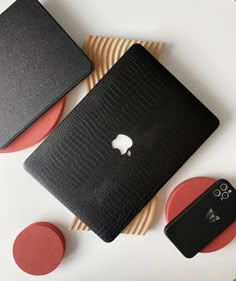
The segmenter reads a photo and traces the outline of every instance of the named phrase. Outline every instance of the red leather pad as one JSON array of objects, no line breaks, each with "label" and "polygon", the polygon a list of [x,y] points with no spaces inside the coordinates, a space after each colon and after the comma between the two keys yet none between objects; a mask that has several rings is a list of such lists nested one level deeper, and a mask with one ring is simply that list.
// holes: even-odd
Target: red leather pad
[{"label": "red leather pad", "polygon": [[34,145],[38,143],[46,137],[55,127],[59,121],[63,112],[65,106],[66,98],[64,98],[61,100],[51,108],[37,120],[28,128],[21,134],[3,150],[0,150],[0,153],[7,153],[19,151],[25,149]]},{"label": "red leather pad", "polygon": [[63,235],[60,230],[53,225],[45,222],[41,222],[32,224],[26,228],[19,234],[15,240],[13,247],[13,254],[16,264],[25,272],[32,275],[44,275],[49,273],[55,269],[60,263],[64,255],[65,249],[65,240]]},{"label": "red leather pad", "polygon": [[[187,180],[181,183],[173,190],[168,199],[166,206],[166,219],[168,223],[173,219],[198,197],[216,181],[215,179],[206,177],[196,177]],[[207,253],[211,252],[216,251],[224,247],[232,241],[236,235],[236,222],[233,223],[219,235],[200,252]]]}]

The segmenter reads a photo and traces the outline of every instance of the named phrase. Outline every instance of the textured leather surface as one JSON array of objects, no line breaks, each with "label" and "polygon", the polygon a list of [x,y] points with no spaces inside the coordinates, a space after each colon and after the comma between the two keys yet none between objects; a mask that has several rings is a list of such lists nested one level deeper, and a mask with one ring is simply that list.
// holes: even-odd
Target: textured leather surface
[{"label": "textured leather surface", "polygon": [[[85,80],[87,92],[89,92],[105,74],[124,54],[131,46],[137,43],[144,47],[158,60],[164,47],[164,43],[158,42],[147,41],[130,39],[118,38],[95,36],[90,35],[87,38],[83,46],[83,49],[93,63],[93,70],[91,74]],[[145,235],[152,223],[156,212],[156,208],[158,200],[155,196],[147,204],[134,218],[122,231],[122,233],[136,235]],[[87,230],[89,229],[79,218],[75,217],[69,227],[70,230]]]},{"label": "textured leather surface", "polygon": [[18,135],[77,84],[91,72],[91,62],[83,52],[48,13],[38,1],[34,0],[18,0],[0,16],[0,148],[4,148]]},{"label": "textured leather surface", "polygon": [[[82,101],[25,162],[25,169],[70,210],[77,216],[105,241],[112,241],[167,181],[198,148],[219,125],[218,119],[153,57],[142,46],[135,44],[126,53],[108,72]],[[111,142],[119,133],[127,135],[132,138],[131,158],[126,154],[121,156],[118,150],[112,149]]]}]

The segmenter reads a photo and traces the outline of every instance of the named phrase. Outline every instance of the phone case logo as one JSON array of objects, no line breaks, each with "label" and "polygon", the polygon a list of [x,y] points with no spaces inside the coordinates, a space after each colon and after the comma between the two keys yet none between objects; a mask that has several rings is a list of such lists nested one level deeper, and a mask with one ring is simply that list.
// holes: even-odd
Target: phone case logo
[{"label": "phone case logo", "polygon": [[220,220],[220,217],[215,214],[212,208],[207,212],[206,217],[209,221],[210,223],[214,223],[219,220]]}]

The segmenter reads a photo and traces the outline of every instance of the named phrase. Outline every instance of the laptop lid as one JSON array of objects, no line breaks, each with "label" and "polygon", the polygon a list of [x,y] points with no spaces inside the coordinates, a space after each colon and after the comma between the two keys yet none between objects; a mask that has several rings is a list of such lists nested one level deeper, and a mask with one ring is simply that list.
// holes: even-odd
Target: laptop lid
[{"label": "laptop lid", "polygon": [[[108,72],[82,101],[24,163],[26,170],[60,201],[105,241],[112,241],[168,180],[201,145],[219,125],[218,119],[147,51],[140,45],[134,44],[125,54]],[[125,150],[121,150],[120,143],[126,142]]]}]

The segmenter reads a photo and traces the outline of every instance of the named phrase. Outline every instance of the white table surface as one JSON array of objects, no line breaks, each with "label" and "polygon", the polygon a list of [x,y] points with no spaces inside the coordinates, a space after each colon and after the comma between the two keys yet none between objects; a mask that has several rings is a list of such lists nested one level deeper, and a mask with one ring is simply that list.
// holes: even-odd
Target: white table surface
[{"label": "white table surface", "polygon": [[[88,34],[167,42],[160,61],[186,86],[220,118],[221,126],[217,131],[172,178],[159,193],[158,207],[156,217],[151,229],[145,237],[120,235],[113,243],[106,244],[92,233],[68,232],[67,228],[73,217],[71,213],[58,202],[32,178],[25,173],[22,166],[23,162],[35,147],[16,153],[0,156],[1,189],[0,204],[0,280],[12,280],[23,281],[27,280],[86,281],[131,281],[150,281],[154,280],[163,281],[232,281],[236,276],[236,238],[222,250],[209,254],[198,254],[195,258],[188,260],[180,254],[164,235],[163,230],[165,225],[164,208],[168,195],[177,184],[190,177],[202,175],[218,178],[225,177],[236,186],[236,2],[232,0],[148,0],[144,1],[132,0],[79,0],[42,0],[41,2],[80,46]],[[63,261],[57,270],[46,276],[36,277],[25,274],[15,264],[12,257],[12,244],[16,235],[26,226],[34,221],[46,221],[54,223],[63,230],[67,243],[67,249]],[[85,88],[81,84],[70,93],[66,109],[67,114],[85,93]],[[0,13],[14,1],[10,0],[0,0]]]}]

